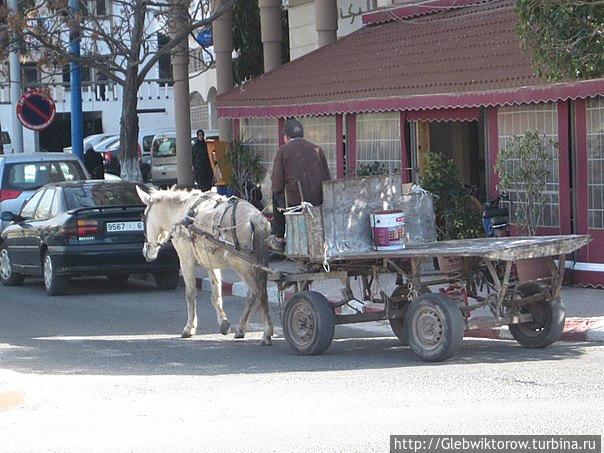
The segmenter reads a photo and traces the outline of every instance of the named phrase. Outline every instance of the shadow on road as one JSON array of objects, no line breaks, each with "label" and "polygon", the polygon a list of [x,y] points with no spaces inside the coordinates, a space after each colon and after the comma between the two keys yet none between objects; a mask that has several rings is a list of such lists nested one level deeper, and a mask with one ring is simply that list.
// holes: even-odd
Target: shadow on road
[{"label": "shadow on road", "polygon": [[[208,302],[208,293],[202,293],[199,304],[200,334],[190,339],[180,339],[180,333],[186,319],[183,290],[158,292],[152,283],[135,281],[117,285],[101,280],[81,280],[75,282],[70,294],[60,298],[40,297],[40,284],[33,283],[19,289],[19,302],[13,301],[10,306],[11,317],[0,316],[0,367],[28,373],[107,375],[204,375],[281,373],[416,367],[453,367],[466,364],[555,361],[580,358],[591,345],[587,343],[559,343],[542,350],[525,349],[511,341],[467,339],[456,356],[447,362],[435,364],[421,363],[409,349],[401,346],[395,337],[372,337],[356,329],[337,327],[335,341],[324,355],[307,357],[293,355],[282,337],[277,336],[272,347],[260,346],[261,326],[255,323],[245,340],[234,340],[232,335],[220,336],[213,310]],[[243,306],[241,299],[228,297],[225,301],[225,309],[235,325]],[[273,306],[273,318],[278,325],[278,310]]]}]

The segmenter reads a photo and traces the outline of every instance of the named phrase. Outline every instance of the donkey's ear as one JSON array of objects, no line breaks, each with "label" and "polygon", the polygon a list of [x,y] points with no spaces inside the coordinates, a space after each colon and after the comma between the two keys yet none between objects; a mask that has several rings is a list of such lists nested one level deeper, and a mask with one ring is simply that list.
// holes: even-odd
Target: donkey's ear
[{"label": "donkey's ear", "polygon": [[151,200],[151,196],[137,185],[136,188],[138,195],[141,200],[145,205],[149,205]]}]

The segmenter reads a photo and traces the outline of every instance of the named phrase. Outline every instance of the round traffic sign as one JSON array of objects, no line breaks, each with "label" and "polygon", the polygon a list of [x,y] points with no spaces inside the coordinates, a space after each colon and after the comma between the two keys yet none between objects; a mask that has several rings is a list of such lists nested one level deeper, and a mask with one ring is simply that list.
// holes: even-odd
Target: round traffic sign
[{"label": "round traffic sign", "polygon": [[17,104],[17,115],[23,126],[29,129],[37,131],[42,130],[49,126],[53,120],[56,112],[56,107],[53,100],[37,91],[33,90],[22,95]]}]

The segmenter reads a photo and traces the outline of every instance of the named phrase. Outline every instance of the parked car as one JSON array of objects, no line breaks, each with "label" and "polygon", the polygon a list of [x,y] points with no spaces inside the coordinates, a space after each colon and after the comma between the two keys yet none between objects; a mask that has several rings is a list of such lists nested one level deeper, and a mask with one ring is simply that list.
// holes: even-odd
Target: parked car
[{"label": "parked car", "polygon": [[[109,174],[120,175],[121,169],[120,161],[121,155],[121,142],[119,137],[113,137],[98,144],[93,150],[98,153],[102,154],[104,163],[105,175]],[[149,172],[149,168],[144,166],[141,160],[141,149],[139,144],[138,146],[138,156],[141,173],[145,182],[148,178]]]},{"label": "parked car", "polygon": [[145,241],[142,217],[145,208],[136,191],[136,184],[124,181],[91,180],[50,184],[38,190],[24,206],[17,216],[8,210],[0,215],[5,222],[14,222],[2,232],[0,246],[0,282],[5,285],[20,285],[26,276],[43,276],[45,289],[49,295],[58,295],[65,292],[70,276],[89,276],[102,275],[114,281],[124,281],[133,273],[153,273],[159,289],[175,289],[179,280],[179,263],[177,255],[171,245],[165,245],[156,261],[149,263],[143,258],[142,249]]},{"label": "parked car", "polygon": [[[80,160],[76,156],[65,154],[29,153],[31,154],[12,154],[0,156],[0,212],[10,211],[15,214],[19,212],[25,201],[31,197],[34,192],[44,185],[50,182],[89,180],[89,176]],[[6,222],[0,220],[0,232],[7,226]]]},{"label": "parked car", "polygon": [[[101,134],[96,134],[90,135],[84,138],[83,143],[83,151],[84,153],[96,145],[110,137],[114,137],[116,135],[112,134],[103,133]],[[63,152],[68,153],[72,153],[72,147],[71,146],[63,148]]]},{"label": "parked car", "polygon": [[[158,186],[169,186],[177,183],[176,135],[174,131],[159,133],[154,137],[151,148],[151,181]],[[205,136],[207,141],[218,139],[218,131],[207,131]],[[190,142],[194,145],[196,138],[194,131]]]}]

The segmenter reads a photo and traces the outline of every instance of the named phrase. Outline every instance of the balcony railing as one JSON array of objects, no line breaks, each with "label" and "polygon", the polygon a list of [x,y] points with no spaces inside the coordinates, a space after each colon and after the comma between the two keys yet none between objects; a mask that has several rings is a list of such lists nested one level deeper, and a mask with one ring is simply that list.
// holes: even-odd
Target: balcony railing
[{"label": "balcony railing", "polygon": [[[98,82],[88,82],[82,83],[82,103],[89,103],[120,102],[123,98],[123,87],[112,82],[100,81]],[[165,80],[148,80],[143,82],[138,92],[139,100],[169,100],[173,99],[173,89],[171,85],[171,81]],[[28,84],[23,86],[23,92],[30,88],[41,88],[50,91],[50,94],[55,103],[65,103],[70,102],[70,89],[69,84],[54,83],[56,84]],[[5,104],[10,103],[10,84],[7,82],[0,82],[0,104]]]}]

